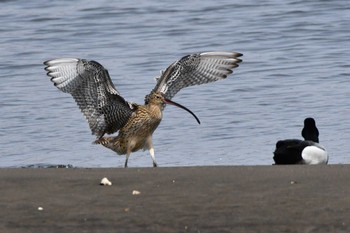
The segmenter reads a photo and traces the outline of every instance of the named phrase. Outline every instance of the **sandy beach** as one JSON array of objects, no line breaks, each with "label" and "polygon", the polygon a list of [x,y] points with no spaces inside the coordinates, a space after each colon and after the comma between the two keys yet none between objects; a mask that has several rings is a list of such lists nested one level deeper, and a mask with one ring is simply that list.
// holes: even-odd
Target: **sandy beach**
[{"label": "sandy beach", "polygon": [[[291,166],[250,166],[151,168],[111,168],[105,169],[73,168],[47,169],[18,168],[0,169],[1,181],[0,210],[0,232],[111,232],[314,232],[350,232],[350,165],[307,166],[293,165]],[[112,182],[112,186],[100,186],[102,177],[106,177]]]}]

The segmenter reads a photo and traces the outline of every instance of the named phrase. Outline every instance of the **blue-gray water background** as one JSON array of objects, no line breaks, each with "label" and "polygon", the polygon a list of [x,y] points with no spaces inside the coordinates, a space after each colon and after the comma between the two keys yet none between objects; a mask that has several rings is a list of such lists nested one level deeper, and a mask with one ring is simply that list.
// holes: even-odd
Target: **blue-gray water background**
[{"label": "blue-gray water background", "polygon": [[[189,53],[209,51],[236,51],[244,54],[242,65],[226,80],[206,85],[192,87],[181,91],[173,99],[193,110],[203,123],[199,126],[191,115],[177,108],[169,106],[165,109],[163,121],[154,134],[154,143],[157,160],[160,166],[239,165],[268,165],[273,163],[272,155],[277,139],[300,138],[304,117],[315,117],[320,134],[320,141],[328,150],[331,164],[350,163],[350,81],[350,4],[349,0],[321,1],[287,0],[253,1],[181,1],[75,1],[0,1],[0,167],[14,167],[43,164],[69,164],[80,167],[123,167],[125,156],[119,157],[112,151],[91,143],[95,138],[91,134],[87,124],[71,96],[56,89],[46,75],[42,62],[49,59],[63,57],[77,57],[97,60],[107,68],[116,87],[128,101],[143,103],[144,96],[154,87],[156,76],[171,63]],[[129,167],[152,166],[148,151],[133,153],[129,161]]]}]

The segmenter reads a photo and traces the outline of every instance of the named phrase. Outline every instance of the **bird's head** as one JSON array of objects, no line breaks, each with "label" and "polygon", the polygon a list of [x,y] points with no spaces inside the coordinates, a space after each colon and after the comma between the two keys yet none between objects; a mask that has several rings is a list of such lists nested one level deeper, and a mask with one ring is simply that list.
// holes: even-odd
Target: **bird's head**
[{"label": "bird's head", "polygon": [[145,97],[145,104],[147,105],[151,104],[159,106],[162,110],[164,108],[166,104],[173,105],[183,109],[190,113],[197,121],[200,125],[200,121],[196,115],[190,110],[184,106],[164,97],[162,93],[158,92],[151,92],[150,94]]},{"label": "bird's head", "polygon": [[303,136],[305,140],[313,141],[318,143],[319,141],[319,137],[318,139],[319,133],[319,132],[316,126],[316,123],[314,119],[312,118],[306,118],[304,121],[304,127],[302,130],[302,136]]},{"label": "bird's head", "polygon": [[314,119],[310,117],[308,119],[307,117],[304,121],[304,126],[315,127],[316,127],[316,123]]}]

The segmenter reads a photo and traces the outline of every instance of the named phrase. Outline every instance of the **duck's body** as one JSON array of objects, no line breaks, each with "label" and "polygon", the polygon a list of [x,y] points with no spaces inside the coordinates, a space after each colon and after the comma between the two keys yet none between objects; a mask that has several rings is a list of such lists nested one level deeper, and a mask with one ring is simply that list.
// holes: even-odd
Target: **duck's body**
[{"label": "duck's body", "polygon": [[323,146],[319,144],[319,133],[313,118],[306,118],[304,121],[304,127],[302,131],[302,135],[305,140],[293,139],[281,140],[276,143],[276,148],[274,152],[274,158],[275,164],[308,164],[312,165],[319,164],[328,164],[328,154],[326,150]]},{"label": "duck's body", "polygon": [[288,139],[286,140],[281,140],[276,143],[276,147],[273,158],[276,164],[307,164],[311,165],[318,164],[328,164],[328,156],[327,152],[324,147],[317,143],[310,141],[295,139]]}]

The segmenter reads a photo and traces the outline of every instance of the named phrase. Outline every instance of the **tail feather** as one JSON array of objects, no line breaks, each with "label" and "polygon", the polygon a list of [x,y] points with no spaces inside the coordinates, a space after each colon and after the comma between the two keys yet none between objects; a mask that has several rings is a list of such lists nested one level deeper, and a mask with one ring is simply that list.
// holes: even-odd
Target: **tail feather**
[{"label": "tail feather", "polygon": [[117,154],[121,155],[126,154],[126,147],[121,144],[119,138],[117,137],[103,137],[98,139],[93,142],[95,144],[99,144],[116,152]]}]

